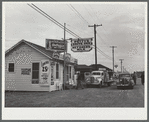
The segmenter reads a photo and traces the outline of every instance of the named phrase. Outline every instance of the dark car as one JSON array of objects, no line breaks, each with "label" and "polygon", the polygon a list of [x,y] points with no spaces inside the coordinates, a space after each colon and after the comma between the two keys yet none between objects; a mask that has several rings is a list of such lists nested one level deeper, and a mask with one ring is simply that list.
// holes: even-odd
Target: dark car
[{"label": "dark car", "polygon": [[131,75],[132,74],[126,73],[122,73],[120,74],[119,75],[119,76],[118,80],[116,84],[117,84],[117,88],[122,88],[127,87],[133,89],[134,85],[134,81]]}]

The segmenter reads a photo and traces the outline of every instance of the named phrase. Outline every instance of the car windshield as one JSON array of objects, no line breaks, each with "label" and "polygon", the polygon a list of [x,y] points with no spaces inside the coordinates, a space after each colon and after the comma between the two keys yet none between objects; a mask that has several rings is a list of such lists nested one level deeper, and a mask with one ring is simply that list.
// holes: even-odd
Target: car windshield
[{"label": "car windshield", "polygon": [[130,74],[121,74],[120,77],[130,77]]}]

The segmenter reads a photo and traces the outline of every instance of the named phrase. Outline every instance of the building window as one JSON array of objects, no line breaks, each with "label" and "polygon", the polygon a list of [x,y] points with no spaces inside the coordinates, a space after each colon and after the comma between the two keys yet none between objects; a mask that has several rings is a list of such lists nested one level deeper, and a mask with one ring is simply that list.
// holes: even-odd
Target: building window
[{"label": "building window", "polygon": [[9,67],[8,71],[10,72],[14,72],[14,63],[9,63]]},{"label": "building window", "polygon": [[71,80],[71,66],[69,66],[69,77]]},{"label": "building window", "polygon": [[56,79],[59,79],[59,65],[60,64],[56,63]]},{"label": "building window", "polygon": [[32,84],[39,84],[39,63],[32,63]]}]

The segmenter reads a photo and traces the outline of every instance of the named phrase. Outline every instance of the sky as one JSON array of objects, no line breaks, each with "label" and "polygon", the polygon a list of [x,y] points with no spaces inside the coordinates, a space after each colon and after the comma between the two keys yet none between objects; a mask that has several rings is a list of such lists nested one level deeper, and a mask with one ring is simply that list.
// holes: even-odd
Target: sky
[{"label": "sky", "polygon": [[[141,71],[145,70],[145,56],[147,28],[146,24],[147,18],[147,2],[62,2],[57,3],[53,2],[31,2],[33,3],[53,18],[63,25],[66,23],[66,28],[67,28],[82,38],[90,38],[94,37],[94,28],[87,26],[96,24],[98,25],[102,24],[102,26],[98,26],[96,29],[97,54],[97,63],[108,67],[112,69],[113,67],[112,52],[112,48],[109,46],[117,46],[114,49],[114,64],[119,66],[113,70],[117,71],[121,71],[121,63],[119,59],[124,59],[122,65],[127,71],[132,72],[137,71]],[[18,42],[23,39],[25,40],[45,47],[45,39],[57,39],[62,40],[64,37],[64,30],[29,6],[26,2],[3,2],[3,25],[4,35],[3,40],[5,44],[5,50],[7,50]],[[78,59],[78,64],[90,65],[95,63],[95,50],[93,49],[89,52],[71,52],[71,43],[68,39],[68,53],[70,53],[72,57]],[[66,32],[66,39],[73,38],[77,38]],[[108,56],[104,56],[99,50],[99,49],[107,55]],[[29,1],[28,4],[32,4]],[[94,39],[93,44],[94,46]]]}]

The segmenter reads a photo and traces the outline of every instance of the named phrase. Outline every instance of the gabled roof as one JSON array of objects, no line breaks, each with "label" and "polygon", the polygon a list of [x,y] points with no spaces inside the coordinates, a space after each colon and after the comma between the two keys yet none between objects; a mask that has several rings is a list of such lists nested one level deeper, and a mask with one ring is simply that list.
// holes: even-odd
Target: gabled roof
[{"label": "gabled roof", "polygon": [[[103,68],[105,68],[109,70],[113,70],[103,65],[99,64],[97,64],[97,68],[98,67]],[[96,66],[95,64],[91,64],[93,65],[89,65],[91,66],[89,67],[96,68]]]},{"label": "gabled roof", "polygon": [[[52,54],[53,56],[53,51],[47,50],[46,51],[45,47],[40,46],[36,44],[29,42],[25,40],[22,40],[20,41],[9,49],[5,52],[5,56],[6,55],[16,47],[21,44],[24,43],[33,48],[42,54],[51,59],[53,59]],[[63,59],[55,59],[58,60],[62,60],[63,62]]]},{"label": "gabled roof", "polygon": [[91,67],[83,64],[79,64],[75,67],[78,69],[80,69],[91,68]]},{"label": "gabled roof", "polygon": [[20,41],[9,49],[5,52],[5,56],[6,55],[16,47],[21,44],[24,43],[33,48],[47,57],[51,59],[52,59],[52,51],[47,50],[43,47],[33,43],[29,42],[25,40],[22,40]]}]

